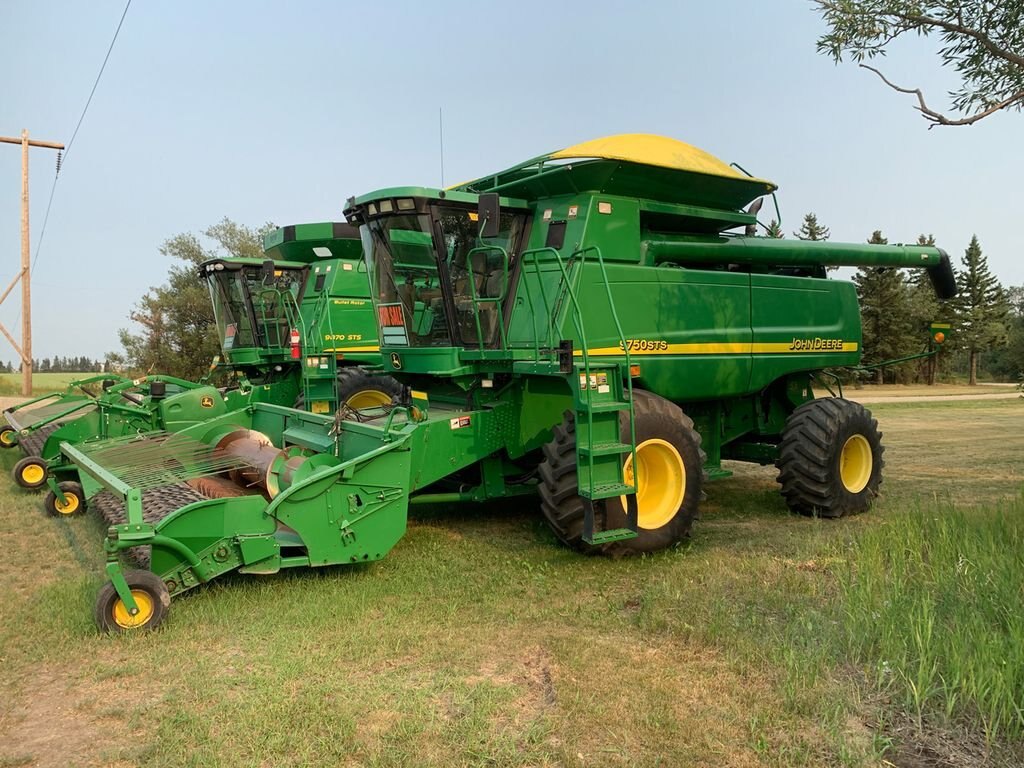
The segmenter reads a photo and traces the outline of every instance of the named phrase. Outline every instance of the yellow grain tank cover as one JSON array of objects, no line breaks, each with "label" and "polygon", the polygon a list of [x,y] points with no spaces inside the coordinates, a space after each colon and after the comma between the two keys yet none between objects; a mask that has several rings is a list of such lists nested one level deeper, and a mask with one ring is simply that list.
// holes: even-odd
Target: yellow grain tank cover
[{"label": "yellow grain tank cover", "polygon": [[577,144],[550,154],[548,159],[609,159],[743,181],[764,183],[774,189],[778,186],[769,181],[750,177],[703,150],[681,141],[667,137],[651,134],[634,133],[615,135],[591,140]]}]

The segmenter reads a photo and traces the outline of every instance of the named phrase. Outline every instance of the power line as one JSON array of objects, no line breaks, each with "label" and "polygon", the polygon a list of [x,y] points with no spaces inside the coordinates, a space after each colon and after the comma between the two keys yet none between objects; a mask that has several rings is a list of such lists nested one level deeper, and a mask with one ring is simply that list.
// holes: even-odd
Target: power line
[{"label": "power line", "polygon": [[57,167],[50,193],[32,264],[33,271],[38,260],[48,221],[57,183],[62,165],[70,151],[88,110],[101,79],[132,1],[128,0],[125,7],[87,100],[72,135],[63,154],[63,159],[58,155]]},{"label": "power line", "polygon": [[128,0],[103,61],[84,108],[64,153],[65,160],[70,151],[90,105],[106,66],[120,31],[127,13],[131,4],[131,0]]}]

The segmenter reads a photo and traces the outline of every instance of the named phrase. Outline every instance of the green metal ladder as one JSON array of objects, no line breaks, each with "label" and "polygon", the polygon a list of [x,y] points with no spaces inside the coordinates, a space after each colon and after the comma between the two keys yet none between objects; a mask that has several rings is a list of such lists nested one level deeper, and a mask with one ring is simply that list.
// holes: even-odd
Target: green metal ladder
[{"label": "green metal ladder", "polygon": [[[571,304],[571,315],[581,346],[579,363],[573,361],[574,374],[570,382],[573,393],[576,429],[576,459],[578,470],[578,491],[584,502],[584,523],[582,537],[587,544],[596,545],[635,538],[637,534],[638,513],[636,500],[637,476],[635,416],[633,407],[630,352],[617,313],[600,247],[591,246],[574,252],[569,258],[570,262],[577,260],[581,274],[590,251],[596,256],[610,311],[626,363],[593,364],[590,360],[583,313],[564,262],[557,250],[549,247],[525,251],[520,257],[525,271],[530,256],[548,320],[545,351],[553,355],[555,314],[548,300],[537,256],[541,253],[551,253],[561,273],[556,295],[564,291]],[[597,530],[595,501],[619,498],[625,500],[625,526],[617,528]],[[634,479],[632,484],[627,482],[622,454],[630,453]],[[620,427],[620,413],[626,413],[629,425],[629,442],[623,442]],[[539,361],[542,350],[534,325],[534,349]],[[534,318],[536,314],[530,291],[526,289],[527,300]]]},{"label": "green metal ladder", "polygon": [[[326,353],[321,339],[317,337],[315,345],[306,335],[305,328],[302,332],[304,353],[300,363],[304,408],[311,411],[314,402],[327,402],[326,413],[335,414],[340,405],[337,401],[337,352]],[[337,344],[333,326],[333,314],[328,310],[331,299],[330,290],[323,290],[319,296],[311,314],[308,333],[313,333],[321,327],[320,321],[324,316],[327,320],[327,335]],[[317,358],[317,365],[308,365],[310,358]],[[299,316],[301,322],[301,310]]]}]

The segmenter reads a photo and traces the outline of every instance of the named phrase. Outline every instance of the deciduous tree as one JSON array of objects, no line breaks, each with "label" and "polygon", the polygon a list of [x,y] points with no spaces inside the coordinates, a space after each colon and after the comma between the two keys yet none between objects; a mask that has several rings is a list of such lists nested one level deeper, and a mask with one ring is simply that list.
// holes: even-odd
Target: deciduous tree
[{"label": "deciduous tree", "polygon": [[[1020,110],[1024,105],[1024,4],[1018,0],[995,2],[988,0],[814,0],[829,29],[817,42],[818,51],[830,55],[838,64],[846,55],[880,77],[885,84],[900,92],[915,95],[918,109],[931,127],[969,125],[1001,110]],[[949,116],[929,106],[920,88],[896,85],[879,69],[863,62],[885,55],[890,45],[901,36],[937,36],[940,40],[938,53],[942,65],[954,69],[960,77],[960,87],[950,94],[952,110],[960,116]]]},{"label": "deciduous tree", "polygon": [[143,296],[129,316],[139,330],[122,329],[119,335],[124,352],[109,356],[111,362],[144,372],[157,372],[196,380],[204,375],[212,358],[221,350],[206,282],[198,274],[198,264],[220,255],[260,258],[262,254],[262,237],[274,225],[268,224],[257,230],[225,219],[203,231],[201,238],[191,233],[183,233],[170,238],[160,248],[160,254],[170,261],[167,282],[152,288]]}]

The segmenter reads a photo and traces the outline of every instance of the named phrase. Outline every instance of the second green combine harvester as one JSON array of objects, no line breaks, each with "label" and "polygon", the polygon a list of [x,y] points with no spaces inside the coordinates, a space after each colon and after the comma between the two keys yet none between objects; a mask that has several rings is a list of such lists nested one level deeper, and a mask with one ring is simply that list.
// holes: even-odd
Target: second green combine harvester
[{"label": "second green combine harvester", "polygon": [[[948,256],[936,247],[853,245],[751,237],[756,221],[747,204],[775,191],[775,184],[747,176],[692,146],[657,136],[625,135],[579,144],[446,191],[412,186],[382,190],[350,200],[345,215],[360,228],[378,321],[385,368],[406,386],[399,406],[315,414],[259,402],[183,430],[62,448],[80,470],[87,495],[110,491],[124,501],[127,521],[110,529],[106,542],[108,582],[94,607],[99,625],[114,632],[156,627],[166,617],[171,598],[232,570],[263,575],[287,568],[362,562],[383,558],[405,533],[408,508],[413,501],[450,502],[539,493],[541,509],[556,536],[571,547],[615,553],[652,552],[686,537],[700,504],[706,476],[724,475],[723,458],[778,465],[784,499],[795,512],[836,517],[865,510],[879,490],[883,451],[876,422],[864,407],[839,397],[814,398],[828,368],[859,364],[862,332],[854,285],[825,276],[828,265],[926,268],[942,298],[954,292]],[[151,514],[155,500],[173,491],[182,501],[169,514]],[[122,557],[136,553],[149,567],[127,570]],[[747,235],[723,234],[744,227]]]},{"label": "second green combine harvester", "polygon": [[[48,394],[3,411],[7,424],[0,431],[0,447],[19,448],[24,455],[11,470],[16,483],[29,490],[52,486],[42,505],[50,515],[74,515],[86,509],[75,466],[62,457],[60,446],[161,430],[173,432],[258,401],[312,409],[320,413],[333,413],[339,405],[355,409],[388,404],[401,390],[390,377],[370,377],[363,366],[381,363],[374,315],[357,229],[345,223],[314,223],[288,226],[271,231],[264,239],[264,258],[223,257],[202,263],[200,273],[209,284],[222,350],[222,361],[210,370],[225,369],[231,373],[231,386],[218,389],[204,381],[192,382],[162,375],[148,375],[134,380],[111,374],[93,376],[71,383],[63,393]],[[106,517],[119,512],[104,504]]]}]

